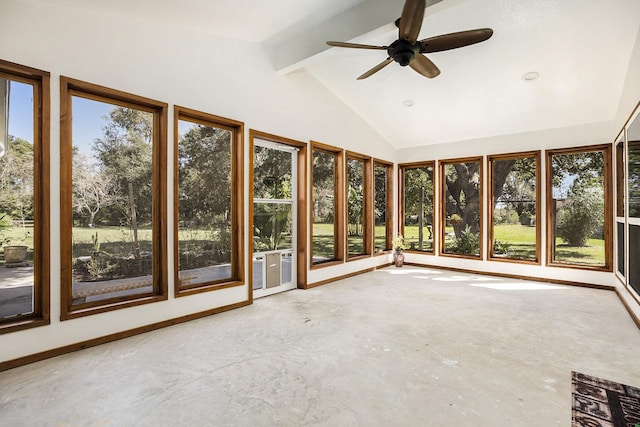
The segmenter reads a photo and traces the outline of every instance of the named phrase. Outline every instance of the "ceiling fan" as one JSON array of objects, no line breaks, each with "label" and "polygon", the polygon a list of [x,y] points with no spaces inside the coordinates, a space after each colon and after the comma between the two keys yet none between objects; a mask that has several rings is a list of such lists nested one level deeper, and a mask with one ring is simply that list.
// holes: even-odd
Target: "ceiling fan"
[{"label": "ceiling fan", "polygon": [[401,17],[394,22],[399,29],[399,38],[389,46],[380,46],[334,41],[327,41],[328,45],[338,47],[381,50],[387,50],[388,58],[360,76],[358,80],[367,78],[379,71],[394,61],[403,66],[409,66],[417,72],[428,78],[433,78],[439,75],[440,71],[436,65],[423,54],[444,51],[474,44],[487,40],[492,36],[493,30],[489,28],[471,30],[446,34],[427,38],[419,41],[417,40],[421,27],[426,6],[426,0],[406,0]]}]

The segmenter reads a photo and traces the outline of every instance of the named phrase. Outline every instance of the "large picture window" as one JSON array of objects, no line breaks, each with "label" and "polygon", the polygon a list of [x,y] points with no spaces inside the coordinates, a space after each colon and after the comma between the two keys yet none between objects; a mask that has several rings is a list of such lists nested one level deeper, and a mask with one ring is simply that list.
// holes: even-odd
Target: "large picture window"
[{"label": "large picture window", "polygon": [[400,233],[404,238],[407,250],[433,253],[434,249],[434,170],[435,166],[434,161],[414,164],[403,164],[399,165],[401,187],[400,213],[401,227]]},{"label": "large picture window", "polygon": [[379,254],[392,249],[393,229],[393,164],[379,160],[374,160],[374,253]]},{"label": "large picture window", "polygon": [[49,214],[49,73],[0,60],[0,245],[3,256],[0,262],[0,333],[8,332],[49,323]]},{"label": "large picture window", "polygon": [[347,223],[347,260],[371,254],[371,232],[370,228],[371,220],[371,158],[353,153],[347,152],[346,159],[347,168],[346,187],[347,213],[346,217]]},{"label": "large picture window", "polygon": [[538,263],[540,259],[540,246],[539,195],[540,191],[539,178],[539,166],[540,152],[525,153],[494,156],[488,158],[490,182],[489,192],[489,258],[501,260],[516,260],[526,262]]},{"label": "large picture window", "polygon": [[243,266],[242,260],[243,254],[243,219],[242,215],[243,183],[242,153],[243,123],[176,106],[174,130],[176,135],[175,196],[176,209],[175,223],[176,296],[205,290],[216,289],[242,284]]},{"label": "large picture window", "polygon": [[567,265],[611,271],[611,243],[612,201],[611,170],[611,146],[607,145],[579,149],[547,150],[547,197],[548,263],[552,265]]},{"label": "large picture window", "polygon": [[441,211],[441,243],[440,248],[442,254],[481,258],[482,244],[482,158],[447,160],[440,162],[441,192],[442,196]]},{"label": "large picture window", "polygon": [[341,149],[312,141],[312,168],[311,172],[312,210],[311,266],[328,265],[333,262],[340,262],[344,260],[343,201],[344,184],[343,179],[343,153]]},{"label": "large picture window", "polygon": [[61,76],[61,223],[62,319],[163,299],[167,298],[166,255],[166,104]]}]

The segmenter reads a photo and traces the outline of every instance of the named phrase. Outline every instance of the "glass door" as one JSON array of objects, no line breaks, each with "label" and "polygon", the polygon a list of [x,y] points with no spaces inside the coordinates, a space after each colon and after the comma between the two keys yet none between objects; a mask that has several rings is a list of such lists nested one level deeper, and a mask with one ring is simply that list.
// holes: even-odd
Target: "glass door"
[{"label": "glass door", "polygon": [[253,297],[257,298],[296,288],[296,265],[295,261],[296,245],[296,222],[297,214],[295,201],[297,197],[297,149],[285,145],[256,139],[254,143],[254,166],[253,239],[254,248],[253,259]]}]

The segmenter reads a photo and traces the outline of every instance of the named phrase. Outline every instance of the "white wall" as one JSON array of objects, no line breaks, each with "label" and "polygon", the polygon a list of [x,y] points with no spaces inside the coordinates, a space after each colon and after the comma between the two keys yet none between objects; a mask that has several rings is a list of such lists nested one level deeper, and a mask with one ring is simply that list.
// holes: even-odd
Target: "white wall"
[{"label": "white wall", "polygon": [[[245,122],[245,194],[248,169],[248,132],[251,128],[303,141],[315,140],[395,162],[395,151],[363,121],[308,74],[300,72],[284,76],[277,74],[259,45],[187,32],[129,20],[126,16],[88,16],[74,9],[58,8],[31,0],[2,0],[0,7],[0,59],[49,71],[51,75],[51,325],[7,334],[0,335],[0,362],[149,324],[248,300],[248,286],[234,288],[173,299],[171,290],[174,284],[169,282],[170,296],[168,301],[129,308],[67,321],[60,322],[59,196],[59,76],[62,75],[166,102],[170,105],[169,135],[173,135],[172,122],[172,105],[178,105]],[[330,269],[332,277],[385,262],[379,257]],[[170,186],[168,210],[171,236],[173,212]],[[172,259],[174,250],[169,243],[169,277],[173,277]],[[248,244],[247,219],[245,217],[245,248]],[[310,274],[309,281],[319,280],[320,275]],[[169,160],[173,157],[172,144],[169,140]],[[168,175],[171,179],[173,172],[170,160]]]}]

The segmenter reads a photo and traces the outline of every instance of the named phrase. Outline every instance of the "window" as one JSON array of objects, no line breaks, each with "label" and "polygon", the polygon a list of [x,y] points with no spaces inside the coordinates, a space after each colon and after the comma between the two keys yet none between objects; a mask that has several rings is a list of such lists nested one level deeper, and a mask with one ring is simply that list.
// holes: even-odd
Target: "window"
[{"label": "window", "polygon": [[340,262],[344,260],[343,217],[343,193],[344,189],[343,178],[343,157],[342,150],[328,145],[312,142],[312,168],[311,173],[312,181],[311,185],[312,191],[312,219],[311,266],[326,265],[333,262]]},{"label": "window", "polygon": [[489,214],[489,240],[488,251],[490,259],[507,260],[514,260],[537,263],[540,259],[540,247],[539,194],[540,190],[539,179],[539,152],[526,153],[492,156],[488,157],[489,174],[491,181],[489,199],[490,203]]},{"label": "window", "polygon": [[384,251],[391,250],[393,234],[393,164],[379,160],[374,160],[374,253],[383,253]]},{"label": "window", "polygon": [[0,282],[12,282],[12,287],[0,287],[0,333],[48,324],[50,311],[49,266],[49,108],[50,101],[49,73],[0,60],[0,195],[0,244],[3,254],[3,260],[0,264]]},{"label": "window", "polygon": [[433,211],[434,207],[434,161],[414,164],[399,164],[401,188],[400,192],[401,196],[399,214],[402,219],[400,232],[404,237],[407,250],[411,250],[432,253],[434,249],[434,231],[433,227],[434,221]]},{"label": "window", "polygon": [[552,265],[567,265],[611,271],[611,223],[612,219],[611,182],[611,146],[607,145],[579,149],[547,150],[547,199],[548,263]]},{"label": "window", "polygon": [[623,135],[618,138],[615,148],[616,166],[616,230],[617,244],[616,248],[617,260],[617,272],[623,279],[626,275],[626,252],[625,219],[625,214],[626,168],[625,147]]},{"label": "window", "polygon": [[347,260],[354,258],[371,254],[371,250],[370,246],[371,238],[370,220],[371,214],[371,158],[353,153],[347,152],[347,176],[346,180],[347,218]]},{"label": "window", "polygon": [[482,214],[482,158],[472,158],[440,161],[440,173],[442,190],[441,217],[441,254],[481,258]]},{"label": "window", "polygon": [[63,319],[144,303],[167,299],[166,232],[166,104],[61,76],[61,272],[62,306],[61,315]]},{"label": "window", "polygon": [[175,173],[175,233],[176,287],[175,292],[177,296],[242,284],[243,266],[243,158],[243,123],[218,117],[176,106],[175,111],[176,156]]},{"label": "window", "polygon": [[627,206],[626,210],[627,216],[627,267],[627,277],[628,285],[635,291],[636,295],[640,295],[640,115],[636,109],[635,116],[629,123],[626,129],[627,151]]}]

